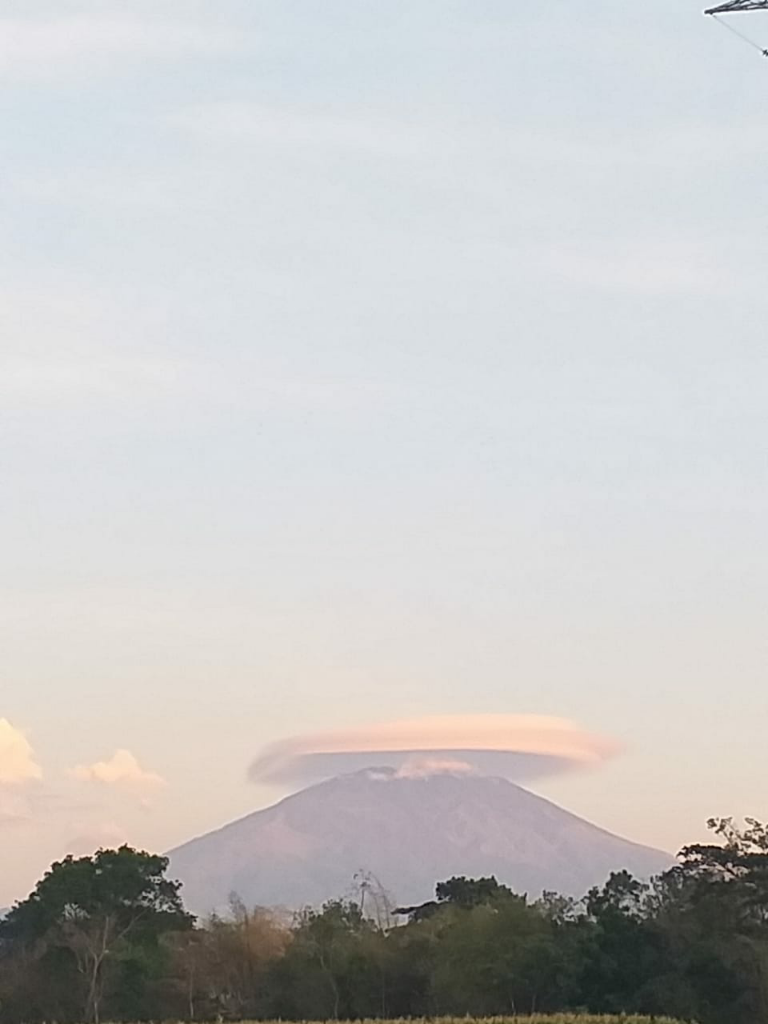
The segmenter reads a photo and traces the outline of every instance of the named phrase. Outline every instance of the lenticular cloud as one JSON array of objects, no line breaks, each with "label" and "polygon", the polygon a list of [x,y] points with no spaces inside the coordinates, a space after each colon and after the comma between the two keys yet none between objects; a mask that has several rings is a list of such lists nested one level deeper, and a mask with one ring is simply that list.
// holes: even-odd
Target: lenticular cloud
[{"label": "lenticular cloud", "polygon": [[251,766],[250,777],[254,782],[286,783],[306,783],[339,774],[374,767],[392,767],[402,774],[421,775],[439,771],[465,772],[474,771],[521,781],[601,762],[617,752],[617,746],[611,741],[589,733],[567,720],[545,716],[500,714],[496,715],[449,715],[406,720],[290,738],[265,748]]}]

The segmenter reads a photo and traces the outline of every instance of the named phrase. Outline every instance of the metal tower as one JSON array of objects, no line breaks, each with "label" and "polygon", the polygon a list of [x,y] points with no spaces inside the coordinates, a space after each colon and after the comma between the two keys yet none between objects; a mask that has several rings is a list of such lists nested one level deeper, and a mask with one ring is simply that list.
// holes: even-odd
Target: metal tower
[{"label": "metal tower", "polygon": [[768,0],[728,0],[728,2],[723,3],[716,7],[706,10],[705,14],[710,15],[714,15],[759,10],[768,10]]},{"label": "metal tower", "polygon": [[768,0],[726,0],[714,8],[707,9],[704,13],[713,17],[713,20],[762,54],[762,56],[768,58],[768,49],[743,33],[727,20],[722,20],[720,16],[734,13],[763,10],[768,10]]}]

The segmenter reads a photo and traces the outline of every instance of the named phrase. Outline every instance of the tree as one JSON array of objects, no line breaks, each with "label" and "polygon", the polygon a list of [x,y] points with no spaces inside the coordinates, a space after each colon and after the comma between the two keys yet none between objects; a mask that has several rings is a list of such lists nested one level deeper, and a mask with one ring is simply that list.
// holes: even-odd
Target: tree
[{"label": "tree", "polygon": [[99,1024],[108,965],[132,943],[139,947],[154,945],[161,934],[191,928],[195,920],[184,910],[180,895],[180,883],[166,879],[167,859],[124,846],[117,850],[101,850],[93,856],[77,858],[70,856],[54,864],[27,899],[14,907],[0,926],[0,936],[12,944],[27,949],[36,948],[40,955],[53,949],[63,949],[70,953],[83,984],[83,1006],[86,1020]]},{"label": "tree", "polygon": [[592,925],[585,937],[586,962],[582,979],[582,990],[589,1009],[618,1013],[641,1012],[656,1012],[652,994],[647,987],[649,979],[663,972],[664,964],[661,940],[649,916],[650,887],[624,871],[612,873],[602,889],[595,888],[586,896],[587,923]]},{"label": "tree", "polygon": [[282,989],[287,997],[279,1008],[278,1016],[299,1019],[314,1017],[355,1019],[367,1015],[371,995],[377,986],[377,966],[367,953],[370,949],[365,940],[373,934],[380,934],[372,922],[364,918],[359,904],[344,900],[336,900],[325,903],[320,911],[306,909],[298,917],[285,961],[280,971]]},{"label": "tree", "polygon": [[455,909],[447,915],[444,930],[440,936],[439,952],[433,972],[432,986],[439,1014],[466,1015],[483,1017],[535,1012],[546,1008],[555,991],[553,972],[555,968],[554,930],[550,923],[521,896],[462,909]]},{"label": "tree", "polygon": [[717,902],[720,915],[726,908],[720,905],[725,900],[731,924],[751,933],[763,933],[768,926],[768,826],[752,818],[746,818],[746,827],[742,829],[736,826],[731,818],[721,818],[708,821],[709,829],[723,839],[723,844],[697,844],[686,846],[681,853],[681,864],[672,871],[684,880],[689,890],[698,901]]},{"label": "tree", "polygon": [[438,903],[449,904],[465,909],[491,904],[500,899],[514,896],[513,891],[506,886],[500,884],[495,877],[467,878],[463,876],[455,876],[450,879],[436,885],[436,896]]},{"label": "tree", "polygon": [[196,970],[200,979],[205,979],[210,1007],[215,1014],[237,1019],[263,1018],[271,1015],[269,981],[272,964],[283,956],[291,937],[290,933],[271,912],[261,908],[249,909],[237,895],[231,894],[229,912],[226,917],[212,916],[207,923],[204,948],[206,970]]},{"label": "tree", "polygon": [[499,883],[495,877],[468,878],[463,876],[454,876],[446,881],[437,883],[435,889],[435,899],[419,905],[402,907],[397,908],[394,913],[401,916],[407,916],[413,922],[425,920],[432,916],[442,908],[450,906],[466,910],[479,906],[488,905],[502,899],[517,898],[510,888]]},{"label": "tree", "polygon": [[182,907],[178,884],[166,879],[167,860],[126,848],[56,863],[28,899],[16,906],[0,928],[0,1024],[91,1021],[206,1020],[435,1018],[442,1015],[503,1016],[524,1013],[641,1013],[716,1024],[768,1024],[768,827],[750,818],[742,828],[729,819],[712,820],[713,842],[685,847],[678,865],[650,884],[619,871],[579,902],[548,891],[533,903],[491,878],[454,877],[438,884],[434,901],[410,909],[408,923],[390,928],[385,900],[376,904],[377,882],[365,873],[355,878],[361,902],[340,899],[296,915],[291,925],[265,910],[250,910],[234,897],[226,916],[213,916],[196,929]]},{"label": "tree", "polygon": [[649,885],[634,878],[627,870],[611,873],[603,888],[593,888],[588,894],[585,901],[588,913],[593,918],[602,919],[609,915],[617,918],[624,917],[639,919],[644,916],[645,902],[649,894]]},{"label": "tree", "polygon": [[182,932],[172,932],[164,937],[168,966],[161,986],[160,999],[163,1010],[162,1019],[178,1019],[197,1020],[201,1009],[205,1015],[208,1010],[206,996],[212,987],[211,968],[210,933],[206,927]]},{"label": "tree", "polygon": [[730,818],[715,818],[708,822],[709,828],[722,842],[689,845],[682,850],[679,864],[664,875],[657,887],[657,922],[673,952],[677,985],[683,983],[691,994],[692,1014],[703,1021],[756,1022],[768,1021],[768,827],[749,817],[742,829]]}]

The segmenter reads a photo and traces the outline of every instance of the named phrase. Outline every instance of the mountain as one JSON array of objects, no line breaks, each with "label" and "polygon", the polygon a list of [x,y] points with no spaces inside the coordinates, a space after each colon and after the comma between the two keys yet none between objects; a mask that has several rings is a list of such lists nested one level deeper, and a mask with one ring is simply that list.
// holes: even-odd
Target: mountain
[{"label": "mountain", "polygon": [[665,853],[626,841],[501,778],[447,773],[407,777],[391,768],[369,769],[320,783],[170,852],[172,876],[184,882],[184,901],[193,912],[203,913],[225,905],[234,891],[249,905],[300,907],[349,894],[355,872],[370,872],[399,903],[415,903],[431,898],[436,883],[455,875],[478,876],[494,875],[515,890],[536,896],[546,889],[581,897],[591,886],[602,884],[611,871],[625,868],[639,877],[648,877],[669,867],[673,859]]}]

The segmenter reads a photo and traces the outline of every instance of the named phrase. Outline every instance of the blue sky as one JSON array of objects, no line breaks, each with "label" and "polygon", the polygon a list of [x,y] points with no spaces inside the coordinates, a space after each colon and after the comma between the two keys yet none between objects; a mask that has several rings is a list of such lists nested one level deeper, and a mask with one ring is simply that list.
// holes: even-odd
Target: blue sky
[{"label": "blue sky", "polygon": [[[21,894],[53,856],[97,836],[164,848],[272,799],[245,779],[255,751],[285,734],[438,713],[536,713],[568,716],[625,744],[626,754],[599,771],[548,780],[539,790],[610,828],[671,849],[698,834],[710,813],[768,815],[765,791],[766,403],[765,61],[702,16],[699,2],[509,4],[490,0],[270,0],[0,1],[0,229],[0,410],[1,422],[0,716],[26,735],[42,775],[0,790],[12,855],[0,883],[0,903]],[[121,750],[131,753],[136,770],[87,772]],[[768,16],[754,14],[738,25],[768,44]]]}]

